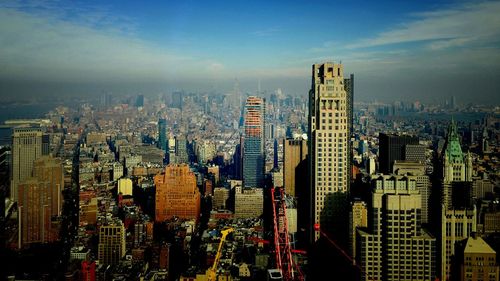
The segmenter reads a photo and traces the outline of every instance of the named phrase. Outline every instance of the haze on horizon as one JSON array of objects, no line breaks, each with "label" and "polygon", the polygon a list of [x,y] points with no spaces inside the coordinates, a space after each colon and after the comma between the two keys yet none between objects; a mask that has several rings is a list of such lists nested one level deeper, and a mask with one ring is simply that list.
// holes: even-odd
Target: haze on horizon
[{"label": "haze on horizon", "polygon": [[272,91],[279,87],[289,94],[304,95],[310,90],[311,64],[326,61],[342,62],[347,73],[355,73],[356,101],[419,100],[425,102],[441,102],[453,94],[460,103],[470,102],[495,104],[500,102],[500,1],[445,1],[377,1],[346,1],[338,3],[325,3],[331,1],[285,1],[281,2],[249,1],[163,1],[156,3],[129,1],[110,1],[103,4],[99,1],[3,1],[0,5],[0,97],[11,99],[21,96],[80,94],[111,92],[155,94],[175,90],[230,93],[238,80],[241,92],[256,92],[259,79],[263,90]]}]

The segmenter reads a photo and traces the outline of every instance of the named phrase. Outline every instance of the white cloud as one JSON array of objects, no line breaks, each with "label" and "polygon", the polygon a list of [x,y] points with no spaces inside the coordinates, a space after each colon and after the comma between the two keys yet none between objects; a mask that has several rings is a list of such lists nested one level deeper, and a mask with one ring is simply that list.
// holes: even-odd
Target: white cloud
[{"label": "white cloud", "polygon": [[196,65],[198,61],[190,57],[180,56],[136,38],[105,30],[99,30],[75,24],[52,17],[46,17],[34,16],[26,13],[8,9],[0,9],[0,49],[2,53],[0,75],[4,77],[20,77],[40,79],[48,78],[61,80],[112,79],[121,77],[137,79],[158,79],[162,76],[173,75],[175,69]]},{"label": "white cloud", "polygon": [[415,14],[414,19],[399,25],[374,37],[361,40],[348,45],[345,47],[354,49],[401,43],[414,42],[430,40],[455,40],[445,44],[437,45],[438,50],[447,47],[458,46],[457,43],[461,44],[479,42],[498,42],[500,33],[500,2],[487,2],[463,4],[458,7],[451,7],[441,10]]}]

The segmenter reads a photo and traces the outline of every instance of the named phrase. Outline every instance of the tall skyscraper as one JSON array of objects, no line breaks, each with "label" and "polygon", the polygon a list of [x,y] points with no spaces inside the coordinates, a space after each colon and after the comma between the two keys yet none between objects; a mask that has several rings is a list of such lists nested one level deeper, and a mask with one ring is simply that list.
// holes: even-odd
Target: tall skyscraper
[{"label": "tall skyscraper", "polygon": [[243,160],[243,182],[245,187],[263,187],[264,182],[265,166],[265,100],[259,97],[251,96],[247,98],[244,110],[244,127],[245,132],[244,137]]},{"label": "tall skyscraper", "polygon": [[418,137],[407,135],[400,135],[380,133],[379,136],[379,162],[380,172],[386,174],[390,174],[392,171],[392,165],[395,160],[404,160],[405,154],[405,145],[418,145],[419,141]]},{"label": "tall skyscraper", "polygon": [[456,125],[453,119],[450,125],[446,140],[441,155],[441,168],[440,170],[442,178],[442,189],[443,203],[445,208],[460,208],[465,206],[453,205],[453,198],[459,198],[462,194],[471,193],[472,184],[472,158],[469,152],[465,154],[462,151]]},{"label": "tall skyscraper", "polygon": [[[442,191],[440,231],[441,263],[440,275],[442,280],[450,280],[452,257],[455,253],[455,242],[465,239],[475,232],[477,227],[477,212],[475,206],[472,206],[465,201],[470,201],[472,183],[472,158],[470,153],[464,154],[462,151],[456,124],[452,119],[449,127],[445,143],[441,155],[441,173]],[[469,189],[468,191],[463,189]]]},{"label": "tall skyscraper", "polygon": [[43,136],[43,132],[41,128],[29,127],[19,127],[13,129],[12,148],[12,166],[11,187],[10,196],[13,201],[17,201],[18,190],[17,189],[20,182],[31,177],[32,175],[34,161],[44,154]]},{"label": "tall skyscraper", "polygon": [[22,248],[32,243],[44,243],[58,240],[58,234],[59,230],[56,218],[60,216],[62,211],[62,190],[64,186],[64,177],[63,168],[61,160],[47,156],[43,156],[34,162],[33,172],[33,176],[20,182],[18,186],[18,208],[19,212],[18,221],[19,232],[18,247]]},{"label": "tall skyscraper", "polygon": [[312,65],[312,85],[309,94],[309,153],[310,188],[311,194],[311,241],[318,240],[320,233],[313,227],[321,224],[321,229],[329,229],[342,232],[341,226],[346,228],[344,239],[347,239],[347,220],[348,208],[347,199],[349,175],[348,159],[349,155],[348,146],[349,137],[347,103],[347,95],[344,87],[343,70],[342,64],[325,63]]},{"label": "tall skyscraper", "polygon": [[354,74],[350,74],[350,77],[344,79],[344,87],[346,92],[347,110],[347,114],[350,133],[352,134],[353,130],[353,123],[354,103]]},{"label": "tall skyscraper", "polygon": [[416,185],[416,181],[413,177],[377,174],[373,176],[371,181],[372,189],[368,213],[368,228],[358,228],[356,239],[356,258],[365,275],[363,280],[434,280],[436,273],[436,238],[421,228],[421,199]]},{"label": "tall skyscraper", "polygon": [[120,220],[116,220],[109,224],[100,226],[99,229],[98,257],[99,264],[106,265],[116,265],[121,259],[125,254],[126,249],[125,238],[125,228],[123,224]]},{"label": "tall skyscraper", "polygon": [[139,94],[136,99],[135,106],[138,107],[143,107],[144,105],[144,96],[143,94]]},{"label": "tall skyscraper", "polygon": [[165,169],[165,173],[154,176],[154,180],[156,188],[155,221],[160,222],[171,219],[175,216],[184,219],[193,219],[198,220],[200,213],[200,204],[201,196],[197,186],[196,177],[187,164],[170,164]]},{"label": "tall skyscraper", "polygon": [[180,163],[188,164],[189,162],[189,156],[187,146],[187,141],[185,137],[183,136],[179,136],[175,138],[175,142],[176,146],[175,148],[176,152],[176,158],[175,156],[176,162],[174,163],[182,164]]},{"label": "tall skyscraper", "polygon": [[[297,186],[299,186],[304,189],[306,187],[296,183],[306,179],[307,167],[300,168],[306,164],[305,162],[307,155],[307,141],[301,137],[297,139],[288,139],[284,140],[284,182],[285,192],[289,195],[293,196],[297,196],[296,190]],[[306,181],[301,184],[307,184]]]},{"label": "tall skyscraper", "polygon": [[164,151],[168,153],[167,148],[168,141],[166,132],[167,130],[167,126],[166,119],[162,119],[164,118],[158,120],[158,147]]}]

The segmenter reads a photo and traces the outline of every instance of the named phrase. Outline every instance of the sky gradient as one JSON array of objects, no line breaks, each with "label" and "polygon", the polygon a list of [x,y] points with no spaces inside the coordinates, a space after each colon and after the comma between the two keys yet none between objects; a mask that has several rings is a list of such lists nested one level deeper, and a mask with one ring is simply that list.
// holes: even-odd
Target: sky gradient
[{"label": "sky gradient", "polygon": [[414,100],[438,102],[454,94],[459,102],[500,103],[500,1],[391,1],[210,1],[161,1],[148,3],[144,1],[75,1],[3,1],[0,6],[0,95],[10,97],[20,94],[38,95],[48,91],[55,94],[89,93],[95,91],[158,93],[174,90],[231,92],[238,79],[242,92],[255,92],[259,79],[263,90],[273,91],[278,87],[291,94],[305,95],[310,88],[311,64],[326,61],[342,62],[347,72],[356,74],[356,99],[361,100]]}]

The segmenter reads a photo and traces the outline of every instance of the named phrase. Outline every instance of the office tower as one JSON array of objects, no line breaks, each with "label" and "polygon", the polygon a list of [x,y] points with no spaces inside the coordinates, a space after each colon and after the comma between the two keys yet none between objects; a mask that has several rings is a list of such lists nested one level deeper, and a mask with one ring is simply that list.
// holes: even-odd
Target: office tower
[{"label": "office tower", "polygon": [[464,281],[477,281],[482,280],[495,281],[499,281],[499,267],[496,263],[496,252],[480,237],[479,237],[474,233],[472,236],[460,242],[456,250],[456,256],[452,278],[455,280]]},{"label": "office tower", "polygon": [[168,150],[166,154],[167,156],[168,154],[168,162],[169,164],[173,164],[177,163],[176,154],[176,139],[174,138],[170,138],[168,141]]},{"label": "office tower", "polygon": [[261,216],[263,212],[263,188],[244,188],[240,185],[235,187],[235,207],[234,218],[256,218]]},{"label": "office tower", "polygon": [[418,145],[419,143],[418,137],[407,135],[400,135],[380,133],[379,136],[379,164],[380,172],[386,174],[390,174],[392,170],[392,165],[395,160],[404,160],[405,146],[410,144],[413,145]]},{"label": "office tower", "polygon": [[353,131],[353,122],[354,102],[354,74],[350,74],[350,77],[344,79],[344,87],[346,92],[347,112],[348,122],[350,133],[351,135]]},{"label": "office tower", "polygon": [[18,184],[22,181],[32,176],[33,164],[36,159],[43,155],[43,133],[41,128],[27,127],[19,127],[13,129],[12,148],[12,168],[11,185],[10,196],[13,201],[17,201],[18,188]]},{"label": "office tower", "polygon": [[119,179],[123,176],[124,172],[124,168],[122,163],[120,162],[114,162],[112,168],[113,175],[112,176],[112,180],[115,181]]},{"label": "office tower", "polygon": [[447,209],[443,208],[441,216],[442,218],[440,244],[440,272],[441,280],[451,280],[451,268],[453,257],[452,257],[455,253],[456,243],[467,238],[476,232],[477,222],[477,214],[475,206],[473,209],[460,209],[462,210]]},{"label": "office tower", "polygon": [[421,198],[416,186],[415,178],[405,176],[385,175],[373,175],[371,181],[372,189],[368,212],[368,228],[357,228],[356,245],[356,261],[365,273],[364,280],[434,280],[436,273],[436,239],[423,229],[421,227],[420,215],[421,209]]},{"label": "office tower", "polygon": [[311,243],[319,238],[320,232],[315,230],[320,224],[321,229],[332,230],[338,234],[342,232],[343,238],[336,234],[336,239],[346,242],[348,230],[347,214],[348,210],[347,198],[349,177],[348,159],[349,155],[348,146],[349,137],[346,92],[344,88],[343,69],[342,64],[325,63],[312,65],[312,85],[309,94],[309,114],[308,118],[309,124],[308,136],[309,146],[308,156],[309,162],[311,199],[310,236]]},{"label": "office tower", "polygon": [[135,106],[138,107],[144,107],[144,96],[143,94],[139,94],[136,99]]},{"label": "office tower", "polygon": [[447,208],[460,207],[458,206],[453,206],[453,198],[459,198],[462,194],[471,193],[472,185],[471,187],[472,177],[472,158],[470,153],[464,154],[462,151],[456,125],[454,121],[452,120],[448,130],[446,140],[441,155],[441,170],[440,168],[442,183],[442,194],[444,207]]},{"label": "office tower", "polygon": [[[305,188],[306,181],[304,181],[306,178],[307,169],[305,161],[307,156],[307,141],[301,137],[296,139],[284,139],[284,157],[283,161],[284,165],[284,181],[285,193],[292,196],[298,196],[296,193],[296,188],[298,187]],[[302,185],[297,185],[297,183],[302,183]]]},{"label": "office tower", "polygon": [[408,144],[403,147],[404,151],[404,156],[402,160],[411,161],[413,161],[425,163],[426,161],[426,156],[425,151],[426,153],[426,147],[422,145]]},{"label": "office tower", "polygon": [[163,151],[168,152],[167,147],[168,141],[166,131],[167,133],[167,124],[166,119],[161,118],[158,122],[158,148],[162,149]]},{"label": "office tower", "polygon": [[356,234],[357,228],[367,228],[368,224],[367,204],[363,201],[356,199],[351,203],[351,209],[349,215],[350,215],[349,220],[349,242],[350,254],[353,260],[356,260]]},{"label": "office tower", "polygon": [[19,230],[18,247],[23,248],[32,243],[44,243],[56,241],[59,236],[59,229],[57,219],[62,214],[62,190],[64,186],[64,177],[63,168],[61,160],[47,156],[43,156],[34,161],[33,176],[20,182],[18,186],[18,226]]},{"label": "office tower", "polygon": [[347,187],[350,191],[350,185],[353,178],[352,174],[353,172],[351,167],[352,165],[351,163],[354,156],[352,148],[352,144],[351,137],[353,137],[354,128],[353,126],[354,118],[353,120],[354,106],[354,74],[350,74],[350,77],[344,79],[344,86],[346,93],[346,105],[347,115],[348,133],[347,148],[349,153],[347,158],[346,167],[348,167],[349,179],[347,183],[348,185]]},{"label": "office tower", "polygon": [[171,107],[173,108],[177,108],[181,110],[182,110],[183,102],[183,92],[176,92],[172,93],[172,100]]},{"label": "office tower", "polygon": [[425,173],[426,169],[425,162],[403,161],[395,160],[393,166],[393,173],[402,176],[406,175],[410,176],[414,176],[416,180],[417,188],[421,196],[422,201],[421,204],[421,211],[422,223],[430,223],[429,212],[429,205],[431,193],[431,184],[430,177]]},{"label": "office tower", "polygon": [[154,177],[155,187],[156,185],[156,204],[155,221],[160,222],[172,219],[174,216],[182,219],[193,219],[198,220],[200,213],[200,205],[201,195],[197,188],[196,177],[187,164],[170,164],[165,168],[165,172]]},{"label": "office tower", "polygon": [[208,141],[204,140],[206,141],[201,141],[196,147],[196,151],[198,162],[198,163],[202,164],[206,164],[207,162],[212,161],[215,156],[216,156],[217,151],[215,143]]},{"label": "office tower", "polygon": [[278,163],[278,140],[276,139],[274,139],[273,148],[273,169],[277,169],[279,168]]},{"label": "office tower", "polygon": [[265,100],[259,97],[251,96],[247,98],[244,110],[244,133],[243,162],[243,182],[245,187],[258,187],[262,188],[264,183],[265,163],[265,124],[264,120],[265,116]]},{"label": "office tower", "polygon": [[187,141],[185,137],[181,136],[175,138],[175,152],[176,150],[175,157],[175,163],[180,164],[188,164],[189,162],[189,157],[187,149]]},{"label": "office tower", "polygon": [[120,220],[116,220],[109,224],[100,226],[99,229],[98,257],[99,265],[117,265],[121,259],[125,254],[126,249],[125,240],[125,229],[123,224]]},{"label": "office tower", "polygon": [[240,135],[240,142],[236,145],[235,150],[233,157],[233,163],[234,167],[233,172],[234,179],[242,180],[243,174],[243,137],[244,136]]},{"label": "office tower", "polygon": [[228,199],[230,190],[224,187],[215,187],[214,189],[214,193],[212,207],[213,210],[221,209],[225,209],[226,207],[226,202]]}]

